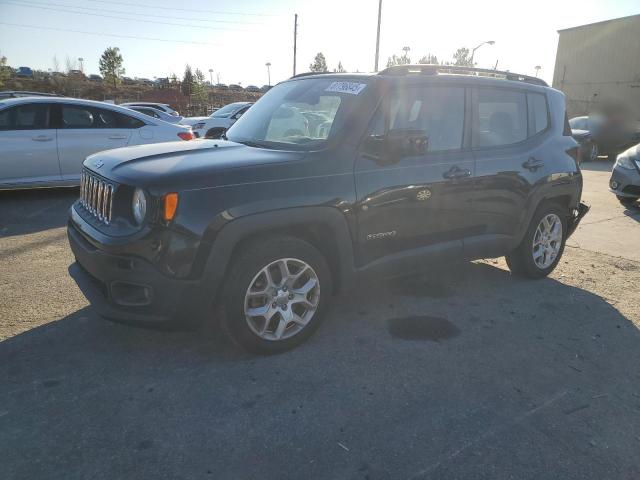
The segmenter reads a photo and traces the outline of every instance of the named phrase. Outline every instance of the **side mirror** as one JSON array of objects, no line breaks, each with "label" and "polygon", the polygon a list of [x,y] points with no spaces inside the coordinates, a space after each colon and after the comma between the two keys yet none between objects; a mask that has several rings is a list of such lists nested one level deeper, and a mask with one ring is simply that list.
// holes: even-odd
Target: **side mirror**
[{"label": "side mirror", "polygon": [[395,157],[412,156],[419,156],[426,153],[428,145],[428,137],[425,130],[409,129],[397,129],[389,131],[386,137],[386,141],[389,154]]},{"label": "side mirror", "polygon": [[419,156],[426,153],[428,146],[428,137],[425,131],[412,129],[396,129],[390,131],[385,135],[372,135],[366,138],[364,145],[367,153],[375,156],[384,162],[398,162],[402,157],[413,156]]}]

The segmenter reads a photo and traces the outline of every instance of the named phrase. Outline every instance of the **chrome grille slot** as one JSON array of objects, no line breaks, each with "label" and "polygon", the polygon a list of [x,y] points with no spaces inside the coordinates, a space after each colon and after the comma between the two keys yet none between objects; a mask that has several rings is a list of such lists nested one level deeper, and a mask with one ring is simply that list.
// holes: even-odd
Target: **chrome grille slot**
[{"label": "chrome grille slot", "polygon": [[113,185],[102,179],[87,172],[83,171],[80,184],[80,204],[92,215],[102,222],[108,225],[112,219],[113,196],[115,189]]}]

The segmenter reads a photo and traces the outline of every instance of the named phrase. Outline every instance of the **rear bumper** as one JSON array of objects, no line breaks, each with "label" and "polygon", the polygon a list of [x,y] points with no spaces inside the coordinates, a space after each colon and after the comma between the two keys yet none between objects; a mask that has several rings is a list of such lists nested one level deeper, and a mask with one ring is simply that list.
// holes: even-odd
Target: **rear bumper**
[{"label": "rear bumper", "polygon": [[590,209],[590,207],[584,203],[580,202],[577,207],[572,213],[572,215],[569,221],[569,230],[567,238],[574,233],[583,217],[587,214]]},{"label": "rear bumper", "polygon": [[67,230],[70,246],[77,261],[69,267],[69,272],[85,296],[101,316],[121,322],[152,326],[177,327],[192,327],[198,324],[209,310],[200,294],[199,282],[169,278],[158,271],[155,267],[145,260],[128,256],[122,256],[101,250],[86,240],[83,235],[70,221]]}]

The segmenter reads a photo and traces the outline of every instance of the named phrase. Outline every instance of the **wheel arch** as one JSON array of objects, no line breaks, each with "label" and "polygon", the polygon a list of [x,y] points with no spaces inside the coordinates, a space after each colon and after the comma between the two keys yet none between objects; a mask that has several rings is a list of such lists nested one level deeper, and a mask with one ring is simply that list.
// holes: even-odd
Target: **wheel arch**
[{"label": "wheel arch", "polygon": [[345,289],[352,285],[356,275],[355,269],[352,237],[344,214],[334,207],[299,207],[259,213],[245,216],[231,221],[220,230],[211,244],[202,277],[203,287],[215,298],[219,293],[221,284],[233,262],[234,257],[249,245],[267,236],[288,236],[298,238],[311,244],[321,252],[329,265],[335,290]]}]

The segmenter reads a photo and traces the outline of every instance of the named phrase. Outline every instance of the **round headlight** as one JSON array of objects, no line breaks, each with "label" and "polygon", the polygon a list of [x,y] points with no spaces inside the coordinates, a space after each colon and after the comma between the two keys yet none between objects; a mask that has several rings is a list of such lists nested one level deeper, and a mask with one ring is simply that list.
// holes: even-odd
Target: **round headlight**
[{"label": "round headlight", "polygon": [[145,194],[143,190],[137,188],[134,192],[132,203],[132,209],[133,215],[137,223],[140,224],[144,221],[146,215],[147,207],[147,203]]}]

